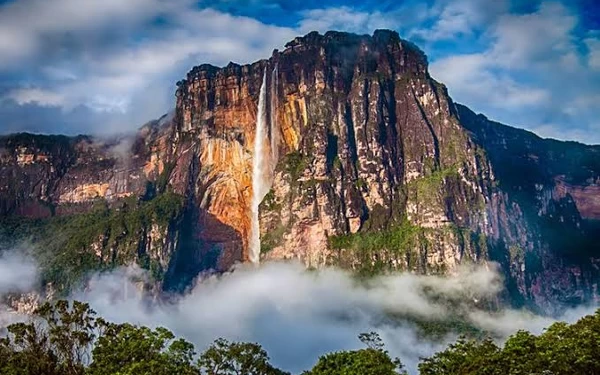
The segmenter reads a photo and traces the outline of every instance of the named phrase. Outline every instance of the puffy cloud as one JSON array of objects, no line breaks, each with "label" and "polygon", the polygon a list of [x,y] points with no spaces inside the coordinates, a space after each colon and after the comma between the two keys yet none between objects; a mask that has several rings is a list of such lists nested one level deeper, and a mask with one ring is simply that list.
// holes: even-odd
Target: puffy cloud
[{"label": "puffy cloud", "polygon": [[[380,333],[392,355],[400,357],[411,373],[415,373],[420,358],[429,356],[456,339],[458,333],[452,332],[445,337],[435,339],[424,337],[413,321],[439,321],[460,316],[467,323],[491,333],[500,341],[520,328],[539,333],[556,319],[506,307],[491,311],[476,307],[479,300],[494,301],[503,290],[502,278],[494,264],[461,268],[448,277],[419,275],[403,273],[378,277],[367,281],[359,281],[347,272],[332,267],[311,272],[299,263],[268,262],[259,266],[241,265],[229,273],[200,279],[186,294],[157,297],[143,293],[141,285],[148,280],[145,271],[132,267],[94,275],[81,291],[73,293],[71,298],[87,302],[104,318],[118,323],[125,322],[153,327],[164,326],[194,343],[200,352],[218,337],[236,340],[259,342],[265,347],[276,365],[297,373],[312,366],[320,355],[331,351],[356,349],[363,346],[357,339],[358,333],[374,331]],[[0,294],[18,291],[27,292],[36,285],[37,267],[32,261],[14,251],[0,255]],[[565,312],[559,319],[571,322],[594,311],[594,306],[580,306]],[[0,305],[0,327],[25,318],[14,313],[7,313]]]},{"label": "puffy cloud", "polygon": [[[174,83],[181,78],[190,67],[200,62],[224,64],[230,61],[249,62],[269,54],[273,47],[280,45],[295,35],[292,29],[267,25],[248,17],[236,16],[209,9],[196,9],[191,2],[178,1],[173,3],[156,0],[137,0],[133,2],[91,1],[79,9],[74,1],[60,0],[54,13],[65,23],[54,21],[47,23],[41,21],[20,30],[15,24],[13,33],[24,32],[30,40],[27,45],[35,45],[40,38],[53,34],[75,33],[72,38],[85,38],[85,30],[102,31],[120,19],[141,23],[162,16],[167,24],[159,27],[145,24],[150,37],[129,41],[111,41],[92,47],[74,47],[69,57],[52,59],[40,69],[44,76],[36,81],[45,83],[44,88],[29,84],[11,90],[4,95],[4,101],[11,100],[20,105],[35,104],[45,107],[59,107],[64,111],[52,124],[64,117],[74,117],[73,111],[85,106],[95,119],[84,121],[87,126],[79,126],[77,132],[105,133],[118,129],[134,129],[143,123],[168,111],[174,104]],[[12,7],[0,8],[0,17],[19,17],[21,8],[29,5],[31,13],[48,13],[47,2],[33,1],[18,2]],[[0,111],[0,121],[10,123],[12,118],[2,118],[3,112],[13,115],[16,109]],[[68,48],[69,38],[61,38],[57,48]],[[26,52],[31,55],[36,53],[33,48]],[[78,18],[71,23],[70,17]]]},{"label": "puffy cloud", "polygon": [[600,39],[597,35],[596,37],[591,37],[584,40],[587,46],[589,51],[588,56],[588,64],[590,68],[600,71]]},{"label": "puffy cloud", "polygon": [[431,67],[432,75],[447,84],[453,98],[497,120],[511,125],[522,126],[538,132],[542,135],[591,143],[600,143],[600,129],[596,120],[600,103],[598,92],[600,85],[600,72],[594,69],[594,49],[599,39],[591,36],[585,40],[589,50],[587,63],[582,51],[583,40],[577,37],[578,19],[571,10],[560,3],[552,2],[543,2],[532,12],[524,14],[502,14],[481,38],[489,38],[488,46],[478,53],[450,54],[434,61]]},{"label": "puffy cloud", "polygon": [[422,2],[410,2],[400,5],[395,4],[391,8],[385,6],[385,2],[377,2],[380,8],[367,10],[349,6],[330,7],[316,8],[299,11],[300,19],[296,28],[297,33],[303,34],[313,31],[318,31],[324,33],[331,30],[351,32],[361,34],[372,34],[375,29],[392,29],[396,30],[400,29],[406,31],[416,27],[422,22],[426,21],[431,12],[426,3]]},{"label": "puffy cloud", "polygon": [[536,12],[520,15],[504,14],[492,28],[491,34],[495,41],[489,55],[497,64],[509,68],[526,68],[530,69],[539,63],[546,64],[557,58],[575,51],[577,47],[574,42],[572,32],[577,23],[577,17],[562,4],[551,2],[543,2]]},{"label": "puffy cloud", "polygon": [[308,10],[303,12],[303,18],[300,22],[298,28],[301,33],[305,33],[313,31],[325,32],[331,30],[341,30],[358,33],[371,33],[374,29],[383,28],[394,29],[398,24],[398,20],[394,18],[392,14],[386,14],[379,11],[369,12],[359,11],[349,7],[345,6],[340,7]]},{"label": "puffy cloud", "polygon": [[476,32],[484,28],[491,22],[502,14],[506,12],[508,8],[508,1],[504,0],[499,0],[488,2],[484,2],[476,0],[437,0],[429,10],[429,16],[433,21],[433,25],[428,28],[424,28],[420,27],[410,31],[408,35],[421,38],[428,42],[443,40],[450,40],[462,36],[475,36]]},{"label": "puffy cloud", "polygon": [[593,144],[600,144],[600,137],[598,134],[598,129],[600,129],[600,122],[595,122],[586,127],[576,128],[567,128],[563,125],[555,124],[543,124],[532,127],[529,129],[538,135],[545,138],[562,139],[578,140],[582,142]]},{"label": "puffy cloud", "polygon": [[0,53],[3,57],[0,65],[7,65],[18,63],[20,58],[35,56],[52,37],[90,33],[94,33],[108,26],[123,25],[134,25],[155,16],[159,12],[168,10],[173,6],[163,0],[137,0],[125,1],[115,0],[87,1],[83,3],[77,0],[21,0],[5,3],[0,9]]},{"label": "puffy cloud", "polygon": [[580,23],[582,16],[572,4],[550,1],[524,6],[505,0],[484,3],[476,0],[435,0],[427,2],[408,1],[401,4],[371,1],[354,6],[310,0],[300,1],[235,1],[197,2],[190,0],[135,0],[128,2],[112,0],[91,0],[84,3],[74,0],[17,0],[0,6],[0,113],[1,132],[32,130],[45,132],[96,133],[135,128],[173,108],[174,85],[192,66],[205,62],[222,65],[230,61],[244,63],[268,56],[270,52],[298,34],[334,29],[369,34],[376,28],[392,28],[418,43],[430,56],[432,75],[447,84],[453,98],[499,121],[532,129],[542,129],[550,124],[561,127],[563,136],[588,142],[600,142],[597,121],[599,104],[596,99],[600,82],[600,33],[586,30]]},{"label": "puffy cloud", "polygon": [[531,87],[516,81],[508,74],[501,74],[494,70],[489,57],[484,54],[450,56],[432,63],[431,70],[435,76],[447,85],[454,97],[467,103],[477,103],[484,97],[487,105],[506,110],[510,110],[516,107],[528,107],[541,105],[549,101],[551,93],[539,88]]}]

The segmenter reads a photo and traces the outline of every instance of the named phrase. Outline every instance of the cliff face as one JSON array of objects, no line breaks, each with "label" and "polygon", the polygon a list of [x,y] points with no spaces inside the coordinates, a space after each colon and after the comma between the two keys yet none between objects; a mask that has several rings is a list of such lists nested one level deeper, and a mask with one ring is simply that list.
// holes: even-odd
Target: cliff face
[{"label": "cliff face", "polygon": [[600,260],[600,223],[598,219],[600,178],[600,146],[588,146],[573,142],[564,142],[540,138],[526,131],[509,127],[489,120],[482,115],[476,115],[466,107],[457,104],[458,115],[462,125],[470,131],[472,140],[485,149],[498,181],[498,191],[507,196],[512,207],[518,207],[526,223],[526,236],[531,248],[515,257],[512,250],[505,254],[498,254],[498,260],[513,274],[520,269],[518,288],[523,296],[550,307],[549,301],[576,302],[584,300],[598,300],[598,284]]},{"label": "cliff face", "polygon": [[[146,261],[159,271],[164,289],[180,289],[200,272],[211,269],[224,270],[237,261],[249,260],[252,225],[253,165],[257,122],[265,126],[263,181],[271,187],[259,207],[262,259],[298,258],[311,268],[335,264],[367,274],[399,269],[427,273],[451,273],[460,263],[498,261],[506,271],[508,288],[517,301],[532,301],[549,308],[554,301],[576,302],[597,297],[598,221],[600,217],[600,147],[538,139],[533,134],[493,123],[452,102],[444,86],[428,76],[426,57],[418,48],[389,31],[377,31],[370,37],[343,33],[309,34],[288,43],[283,51],[274,51],[270,59],[243,66],[232,64],[220,69],[206,64],[194,68],[178,86],[175,116],[145,125],[129,144],[93,141],[85,137],[72,138],[23,135],[3,138],[0,155],[0,212],[3,216],[56,217],[86,212],[99,197],[108,203],[109,217],[127,217],[162,206],[165,198],[175,206],[164,215],[145,215],[141,226],[123,225],[129,248],[108,228],[94,242],[101,265],[127,258]],[[266,110],[259,119],[259,104]],[[261,86],[265,94],[259,103]]]}]

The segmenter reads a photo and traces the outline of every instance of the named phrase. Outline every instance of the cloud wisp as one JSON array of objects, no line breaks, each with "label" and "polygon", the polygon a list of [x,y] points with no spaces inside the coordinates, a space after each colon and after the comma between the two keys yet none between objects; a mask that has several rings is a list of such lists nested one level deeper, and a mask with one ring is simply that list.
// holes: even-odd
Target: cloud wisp
[{"label": "cloud wisp", "polygon": [[16,301],[15,297],[35,290],[38,284],[38,269],[37,265],[33,259],[29,257],[23,249],[8,249],[0,248],[0,330],[7,325],[19,321],[25,320],[26,317],[11,310],[6,303],[10,298],[14,302],[27,304],[29,302],[36,303],[36,293],[31,294],[32,299],[28,300],[27,296],[20,301]]}]

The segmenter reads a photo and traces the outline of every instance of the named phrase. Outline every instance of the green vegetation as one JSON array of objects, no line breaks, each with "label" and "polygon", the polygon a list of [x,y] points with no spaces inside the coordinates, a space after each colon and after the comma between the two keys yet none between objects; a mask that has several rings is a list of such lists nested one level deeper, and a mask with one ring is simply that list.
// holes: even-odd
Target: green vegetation
[{"label": "green vegetation", "polygon": [[423,228],[413,224],[406,219],[398,224],[395,224],[388,228],[377,231],[372,231],[366,232],[360,231],[356,233],[328,237],[330,248],[338,250],[347,250],[349,249],[361,252],[366,251],[388,250],[398,253],[403,253],[410,250],[417,244],[419,240],[423,240]]},{"label": "green vegetation", "polygon": [[221,338],[215,341],[200,357],[196,366],[200,374],[229,375],[247,374],[266,375],[290,375],[274,367],[269,362],[269,358],[265,350],[259,345],[255,343],[231,342]]},{"label": "green vegetation", "polygon": [[600,355],[600,309],[595,314],[584,317],[574,324],[570,325],[561,322],[551,325],[545,332],[538,336],[532,334],[526,331],[520,331],[510,337],[502,347],[497,346],[491,339],[477,340],[468,340],[463,338],[445,350],[429,358],[423,360],[419,367],[420,375],[453,375],[457,374],[472,375],[486,374],[494,375],[517,374],[544,374],[563,375],[596,374],[600,373],[600,363],[597,359]]},{"label": "green vegetation", "polygon": [[139,254],[141,241],[153,225],[157,225],[161,230],[166,231],[170,223],[178,217],[181,212],[183,201],[179,195],[168,191],[148,201],[141,201],[134,197],[125,198],[117,207],[108,207],[105,201],[97,201],[88,212],[36,220],[31,220],[12,218],[3,219],[0,228],[0,243],[10,242],[9,246],[25,241],[34,245],[35,254],[41,266],[42,282],[51,282],[59,293],[66,293],[81,282],[90,272],[108,269],[138,260],[141,266],[150,269],[155,278],[160,280],[164,272],[158,262],[150,259],[148,254]]},{"label": "green vegetation", "polygon": [[166,189],[169,181],[169,179],[175,166],[175,162],[166,162],[163,170],[158,177],[156,181],[156,187],[158,192],[161,193],[165,192]]},{"label": "green vegetation", "polygon": [[511,245],[510,247],[509,245],[509,253],[511,261],[515,261],[524,262],[525,258],[525,253],[523,249],[519,246],[515,245]]},{"label": "green vegetation", "polygon": [[436,197],[440,192],[445,180],[450,177],[458,175],[457,168],[454,166],[434,171],[429,175],[413,180],[408,184],[409,190],[414,190],[421,201],[427,203],[421,199]]},{"label": "green vegetation", "polygon": [[[328,237],[328,244],[330,249],[337,250],[340,258],[337,262],[340,266],[351,266],[359,277],[370,277],[382,274],[392,269],[391,260],[400,258],[405,260],[409,268],[414,267],[417,260],[417,256],[421,248],[430,244],[425,235],[427,229],[413,224],[408,219],[404,219],[398,223],[391,224],[389,227],[378,230],[360,231],[356,233]],[[351,264],[345,265],[348,260]]]},{"label": "green vegetation", "polygon": [[355,185],[357,189],[362,190],[366,188],[367,186],[367,185],[366,181],[362,178],[358,178],[355,182]]},{"label": "green vegetation", "polygon": [[372,209],[367,220],[363,224],[361,228],[362,231],[370,232],[380,230],[386,228],[390,219],[390,215],[389,211],[380,204],[376,203]]},{"label": "green vegetation", "polygon": [[338,155],[335,155],[335,156],[332,163],[332,168],[338,170],[340,170],[342,168],[342,164],[340,159]]},{"label": "green vegetation", "polygon": [[[433,300],[437,300],[437,302],[448,310],[448,315],[440,318],[430,317],[425,318],[419,315],[406,313],[400,314],[388,314],[393,321],[400,322],[405,322],[415,327],[417,335],[421,339],[428,340],[433,342],[443,340],[450,335],[459,335],[471,339],[483,339],[490,334],[483,331],[471,322],[465,314],[460,302],[450,300],[446,300],[442,297],[432,295],[427,297]],[[422,292],[426,294],[427,290]]]},{"label": "green vegetation", "polygon": [[287,374],[270,365],[268,355],[258,344],[234,343],[219,339],[195,360],[194,345],[182,339],[178,339],[167,329],[160,327],[153,330],[147,327],[128,324],[114,324],[97,317],[86,303],[59,301],[54,305],[47,303],[37,310],[36,314],[43,324],[33,322],[12,324],[7,328],[8,334],[0,340],[0,373],[14,375],[168,375],[176,374],[185,375],[211,374],[216,375],[250,374],[261,375],[282,375]]},{"label": "green vegetation", "polygon": [[261,239],[261,253],[266,253],[270,251],[280,243],[283,239],[283,235],[287,232],[288,228],[285,225],[281,224],[274,229],[265,233],[265,234]]},{"label": "green vegetation", "polygon": [[260,208],[262,212],[262,210],[273,211],[279,211],[281,208],[281,204],[277,203],[274,191],[275,190],[271,189],[270,190],[265,196],[262,202],[261,201],[261,206]]},{"label": "green vegetation", "polygon": [[[53,304],[47,303],[39,308],[30,322],[16,323],[7,327],[6,333],[0,340],[0,373],[14,375],[144,375],[148,374],[167,375],[173,374],[192,375],[282,375],[289,374],[271,365],[267,352],[257,343],[231,342],[221,338],[216,340],[208,349],[197,355],[193,344],[183,339],[178,339],[167,329],[160,327],[155,329],[129,324],[115,324],[100,318],[86,303],[58,301]],[[575,375],[600,373],[600,309],[595,314],[584,317],[574,324],[560,322],[552,325],[540,335],[534,335],[526,331],[517,331],[501,347],[490,338],[472,339],[461,338],[442,351],[422,360],[418,367],[420,375],[481,375],[532,374]],[[357,350],[336,352],[322,355],[313,368],[301,374],[305,375],[396,375],[405,374],[401,360],[391,358],[377,332],[371,332],[358,335],[366,348]]]},{"label": "green vegetation", "polygon": [[406,374],[399,358],[392,359],[384,348],[383,343],[378,334],[374,332],[359,334],[359,338],[368,348],[351,351],[343,351],[327,354],[320,357],[317,363],[312,370],[304,372],[303,375],[336,375],[340,374],[351,375],[397,375]]},{"label": "green vegetation", "polygon": [[308,165],[309,163],[308,157],[304,155],[297,151],[295,151],[286,155],[283,161],[284,165],[284,169],[286,173],[290,176],[292,184],[293,183],[298,180],[301,174]]}]

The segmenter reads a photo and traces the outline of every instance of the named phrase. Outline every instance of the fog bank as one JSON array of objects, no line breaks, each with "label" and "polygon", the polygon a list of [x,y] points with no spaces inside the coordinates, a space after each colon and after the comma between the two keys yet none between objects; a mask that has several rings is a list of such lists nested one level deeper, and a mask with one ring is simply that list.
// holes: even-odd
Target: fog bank
[{"label": "fog bank", "polygon": [[[128,322],[152,326],[164,326],[194,343],[199,352],[217,338],[258,342],[265,347],[275,365],[295,373],[311,368],[321,354],[332,351],[362,348],[357,336],[360,332],[377,331],[382,337],[392,355],[400,357],[411,373],[415,373],[419,358],[431,355],[456,339],[456,333],[440,339],[424,339],[411,321],[415,319],[422,320],[452,318],[458,311],[469,324],[493,334],[500,339],[522,328],[538,333],[555,320],[518,310],[504,309],[492,313],[476,306],[476,301],[491,300],[502,290],[502,278],[493,265],[461,268],[453,277],[419,276],[407,273],[376,278],[361,284],[348,273],[331,267],[318,271],[308,271],[299,263],[266,263],[258,267],[242,265],[230,273],[201,280],[187,293],[168,303],[151,300],[142,294],[138,287],[146,275],[138,269],[130,268],[95,276],[85,291],[75,294],[74,298],[87,301],[105,318],[118,322]],[[570,322],[595,310],[591,307],[570,311],[567,317]],[[413,317],[408,320],[391,320],[390,315]]]}]

